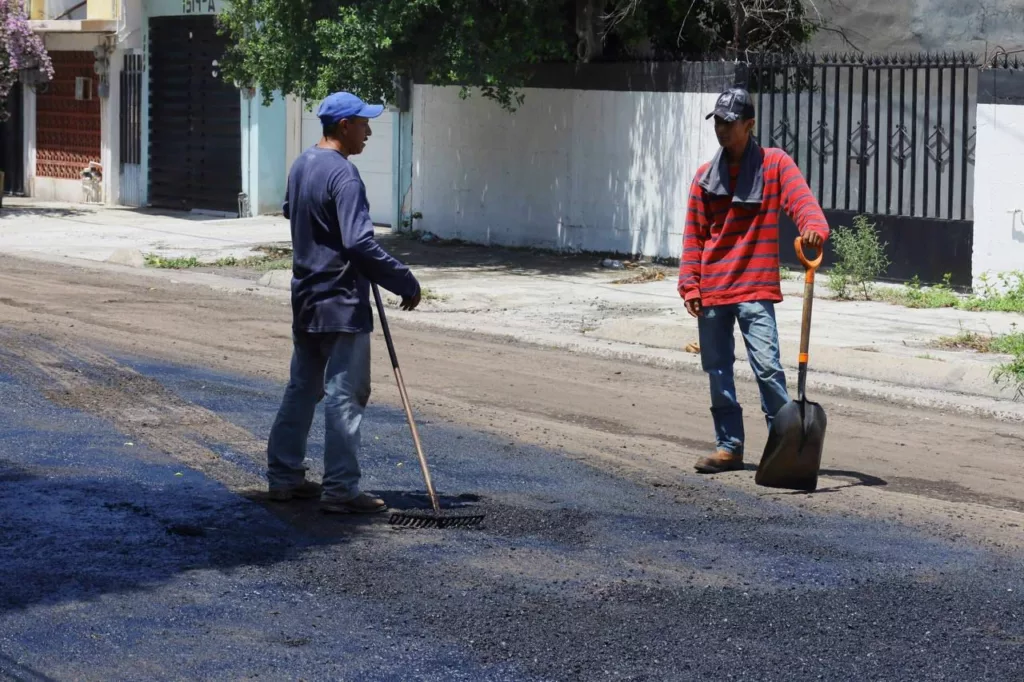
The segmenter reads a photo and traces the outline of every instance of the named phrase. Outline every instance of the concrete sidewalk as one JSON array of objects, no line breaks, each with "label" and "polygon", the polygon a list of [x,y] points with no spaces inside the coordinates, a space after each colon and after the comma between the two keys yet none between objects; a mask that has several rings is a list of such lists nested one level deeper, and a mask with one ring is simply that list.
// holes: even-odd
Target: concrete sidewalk
[{"label": "concrete sidewalk", "polygon": [[0,251],[14,255],[74,258],[104,261],[119,249],[134,250],[170,258],[194,256],[206,262],[230,256],[242,257],[252,254],[254,246],[277,242],[291,242],[288,222],[278,215],[241,219],[179,212],[66,204],[5,197],[0,214]]},{"label": "concrete sidewalk", "polygon": [[[637,284],[614,284],[631,272],[601,268],[597,256],[564,256],[471,246],[436,246],[381,231],[379,237],[387,249],[412,266],[430,292],[420,309],[409,314],[395,309],[393,317],[444,328],[497,335],[564,349],[700,371],[699,357],[683,349],[696,339],[696,322],[687,315],[675,290],[674,270],[665,268],[666,280]],[[967,411],[1024,421],[1024,405],[1012,402],[1012,392],[994,385],[990,371],[1006,357],[934,348],[935,339],[968,330],[984,333],[1006,333],[1024,320],[1024,315],[904,308],[876,302],[842,302],[828,299],[824,280],[817,288],[812,331],[809,393],[845,391],[943,410]],[[115,250],[129,248],[170,257],[194,255],[205,262],[248,255],[259,245],[289,241],[288,223],[280,216],[238,220],[121,209],[70,208],[9,199],[0,213],[0,253],[77,263],[107,260]],[[145,274],[286,298],[289,276],[262,279],[273,287],[259,285],[260,274],[229,268],[206,268],[199,271],[144,269]],[[777,307],[784,362],[794,381],[801,312],[802,279],[782,282],[786,301]],[[750,377],[741,340],[737,333],[738,376]]]}]

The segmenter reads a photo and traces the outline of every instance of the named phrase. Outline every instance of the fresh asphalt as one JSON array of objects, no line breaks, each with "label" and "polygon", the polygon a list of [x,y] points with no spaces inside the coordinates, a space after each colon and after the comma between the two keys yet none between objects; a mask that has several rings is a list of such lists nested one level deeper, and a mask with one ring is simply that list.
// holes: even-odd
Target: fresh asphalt
[{"label": "fresh asphalt", "polygon": [[[58,406],[40,377],[12,371],[0,356],[0,584],[0,678],[15,680],[863,680],[1024,680],[1024,584],[1021,555],[995,555],[961,540],[927,538],[895,521],[817,515],[687,475],[677,486],[655,487],[609,474],[559,453],[486,437],[451,424],[421,422],[421,434],[445,503],[484,511],[488,516],[480,530],[394,530],[385,519],[322,518],[311,504],[277,505],[242,494],[126,436],[91,414]],[[282,391],[279,385],[135,358],[119,360],[204,409],[265,439]],[[423,505],[422,483],[401,412],[371,404],[365,424],[364,485],[398,505]],[[213,441],[203,445],[252,478],[261,476],[261,461]],[[309,453],[313,476],[319,476],[323,425],[318,416]]]}]

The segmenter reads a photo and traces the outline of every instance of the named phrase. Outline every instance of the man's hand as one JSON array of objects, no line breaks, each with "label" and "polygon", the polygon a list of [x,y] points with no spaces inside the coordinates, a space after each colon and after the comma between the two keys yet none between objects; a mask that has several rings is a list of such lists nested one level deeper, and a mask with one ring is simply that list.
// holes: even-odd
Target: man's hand
[{"label": "man's hand", "polygon": [[402,310],[410,311],[416,308],[419,304],[421,300],[421,295],[419,292],[413,297],[405,297],[402,299],[401,306]]},{"label": "man's hand", "polygon": [[823,242],[821,235],[817,232],[813,230],[806,230],[802,236],[802,241],[805,246],[813,248],[820,248]]},{"label": "man's hand", "polygon": [[689,300],[685,301],[685,307],[688,313],[693,317],[699,317],[702,311],[702,304],[700,298],[694,298]]}]

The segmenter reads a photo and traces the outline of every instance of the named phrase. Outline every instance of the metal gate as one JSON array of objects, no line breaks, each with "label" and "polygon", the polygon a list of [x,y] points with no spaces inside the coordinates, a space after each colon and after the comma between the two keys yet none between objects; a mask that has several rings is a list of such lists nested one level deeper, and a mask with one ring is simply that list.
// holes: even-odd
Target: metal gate
[{"label": "metal gate", "polygon": [[141,109],[144,62],[143,54],[125,54],[120,79],[120,128],[119,133],[120,205],[138,207],[143,205],[144,197],[144,187],[142,174],[141,125]]},{"label": "metal gate", "polygon": [[933,283],[949,273],[957,284],[970,285],[973,224],[974,137],[978,70],[973,56],[920,56],[868,58],[858,55],[797,55],[761,56],[747,63],[746,79],[758,110],[757,136],[763,145],[783,148],[795,159],[833,226],[851,225],[854,215],[865,215],[878,225],[882,240],[889,242],[890,279],[908,279],[915,276]]},{"label": "metal gate", "polygon": [[200,209],[237,214],[242,182],[240,98],[238,90],[220,78],[218,64],[225,50],[226,39],[217,34],[214,16],[160,17],[150,19],[150,63],[149,203],[154,206],[186,210]]},{"label": "metal gate", "polygon": [[23,136],[24,132],[23,121],[22,86],[19,82],[11,88],[6,104],[8,118],[0,121],[0,168],[4,173],[3,185],[0,189],[0,193],[20,195],[24,193],[24,171]]}]

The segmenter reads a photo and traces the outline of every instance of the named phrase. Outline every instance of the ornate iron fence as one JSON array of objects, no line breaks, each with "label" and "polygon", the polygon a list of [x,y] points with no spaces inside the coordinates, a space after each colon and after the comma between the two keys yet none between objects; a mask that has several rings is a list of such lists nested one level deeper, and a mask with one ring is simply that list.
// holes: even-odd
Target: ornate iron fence
[{"label": "ornate iron fence", "polygon": [[757,135],[762,144],[784,148],[796,160],[824,209],[937,220],[972,220],[972,210],[975,119],[978,65],[973,55],[932,55],[877,57],[791,54],[758,56],[744,64],[746,73],[737,74],[755,97],[758,110]]}]

